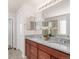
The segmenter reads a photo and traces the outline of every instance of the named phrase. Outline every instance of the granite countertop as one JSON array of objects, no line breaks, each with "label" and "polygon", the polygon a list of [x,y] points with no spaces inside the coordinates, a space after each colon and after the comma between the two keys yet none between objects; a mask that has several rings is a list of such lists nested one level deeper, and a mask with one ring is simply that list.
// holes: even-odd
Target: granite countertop
[{"label": "granite countertop", "polygon": [[[35,37],[31,36],[33,37],[28,36],[24,37],[35,42],[42,44],[51,48],[53,48],[66,53],[70,54],[70,45],[69,47],[70,44],[65,45],[63,44],[56,43],[52,42],[53,43],[48,42],[50,41],[50,39],[47,41],[46,42],[43,38],[39,37]],[[53,39],[52,38],[52,40],[53,40]]]}]

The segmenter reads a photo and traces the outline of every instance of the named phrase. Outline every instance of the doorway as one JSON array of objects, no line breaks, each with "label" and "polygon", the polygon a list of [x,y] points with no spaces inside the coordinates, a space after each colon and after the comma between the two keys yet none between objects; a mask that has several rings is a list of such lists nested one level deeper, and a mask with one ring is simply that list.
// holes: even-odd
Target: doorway
[{"label": "doorway", "polygon": [[13,48],[13,20],[14,19],[10,18],[8,20],[8,48],[11,49]]}]

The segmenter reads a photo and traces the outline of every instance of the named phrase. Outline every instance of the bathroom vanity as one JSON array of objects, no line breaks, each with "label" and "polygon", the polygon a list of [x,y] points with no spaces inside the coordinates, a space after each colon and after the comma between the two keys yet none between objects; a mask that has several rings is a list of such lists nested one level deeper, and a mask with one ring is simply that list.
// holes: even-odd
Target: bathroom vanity
[{"label": "bathroom vanity", "polygon": [[[70,55],[69,51],[63,50],[65,49],[61,50],[63,49],[58,49],[56,48],[56,49],[49,45],[48,44],[48,43],[41,41],[37,41],[36,39],[34,40],[29,39],[25,39],[25,55],[26,55],[28,59],[70,59]],[[60,45],[59,48],[61,48]],[[55,45],[53,46],[56,47]]]},{"label": "bathroom vanity", "polygon": [[[35,29],[35,27],[38,28],[38,30],[37,29],[36,29],[34,33],[33,36],[29,36],[31,37],[27,36],[25,39],[25,55],[26,55],[28,59],[70,59],[70,41],[69,37],[70,33],[70,22],[69,24],[70,18],[70,14],[64,14],[66,15],[61,15],[53,17],[46,18],[41,22],[37,21],[39,22],[33,22],[34,26]],[[36,30],[37,30],[38,32],[39,30],[38,34],[36,34],[34,38],[34,35],[36,32]],[[30,21],[31,27],[33,27],[32,23]],[[45,36],[47,38],[45,41]],[[40,33],[41,35],[42,36],[38,35]],[[54,37],[51,39],[49,38]],[[41,26],[38,26],[39,25]]]}]

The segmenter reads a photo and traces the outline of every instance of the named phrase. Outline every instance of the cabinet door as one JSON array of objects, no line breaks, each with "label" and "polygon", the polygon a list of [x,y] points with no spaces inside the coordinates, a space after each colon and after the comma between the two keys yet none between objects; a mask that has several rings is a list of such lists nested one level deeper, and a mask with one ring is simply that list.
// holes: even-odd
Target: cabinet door
[{"label": "cabinet door", "polygon": [[46,54],[48,53],[41,51],[43,50],[39,50],[38,53],[38,59],[51,59],[49,54]]},{"label": "cabinet door", "polygon": [[29,59],[30,59],[30,44],[26,44],[26,55],[28,58]]},{"label": "cabinet door", "polygon": [[37,56],[37,47],[35,47],[31,45],[31,54],[34,54],[32,55]]},{"label": "cabinet door", "polygon": [[52,59],[60,59],[53,56],[51,58]]},{"label": "cabinet door", "polygon": [[32,54],[31,53],[31,58],[29,59],[37,59],[37,56],[36,56]]}]

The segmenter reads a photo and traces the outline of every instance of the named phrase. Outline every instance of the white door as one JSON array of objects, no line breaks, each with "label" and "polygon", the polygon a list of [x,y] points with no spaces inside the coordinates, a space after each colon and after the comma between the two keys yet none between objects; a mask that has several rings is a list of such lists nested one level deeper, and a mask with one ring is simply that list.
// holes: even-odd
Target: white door
[{"label": "white door", "polygon": [[13,48],[13,21],[10,17],[8,20],[8,46],[9,44],[8,48]]}]

